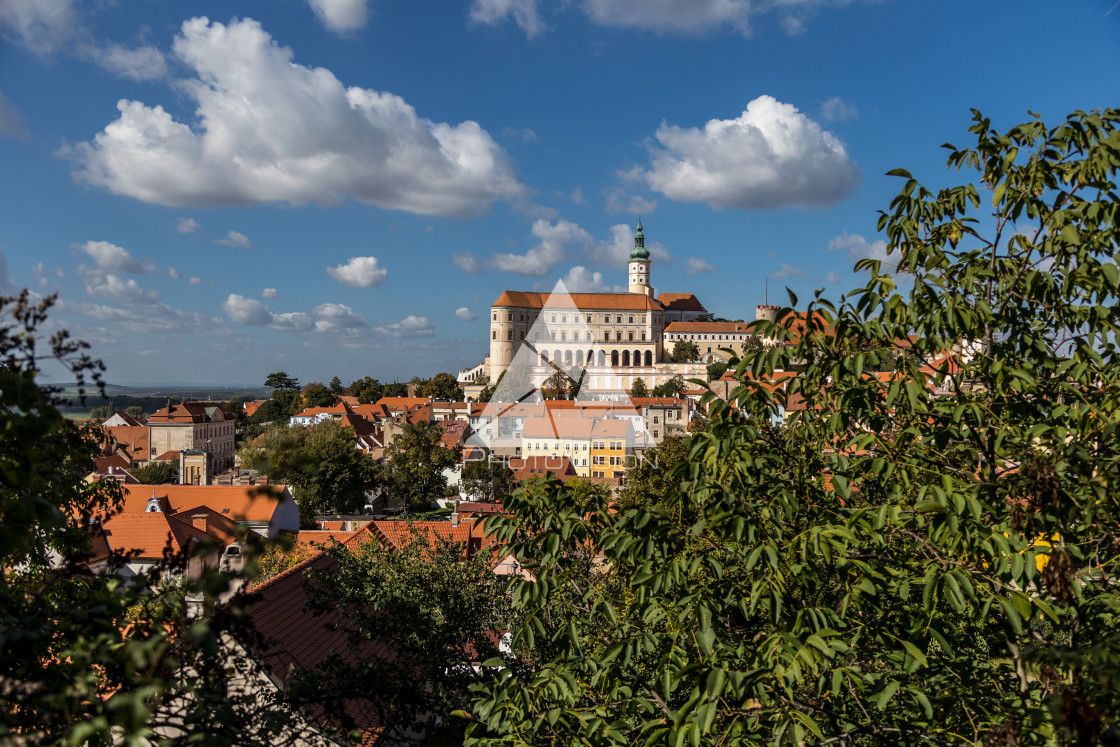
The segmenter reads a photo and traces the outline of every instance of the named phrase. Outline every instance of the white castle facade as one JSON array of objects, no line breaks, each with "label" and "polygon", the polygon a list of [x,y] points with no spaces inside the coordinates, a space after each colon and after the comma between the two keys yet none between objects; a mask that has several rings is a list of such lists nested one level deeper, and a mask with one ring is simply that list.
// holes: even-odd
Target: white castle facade
[{"label": "white castle facade", "polygon": [[[568,372],[575,368],[583,374],[583,392],[627,392],[640,377],[650,389],[675,377],[706,379],[706,365],[730,357],[725,349],[740,353],[751,335],[745,323],[699,321],[709,313],[693,293],[656,293],[651,283],[651,261],[639,220],[628,265],[628,293],[550,293],[506,291],[490,306],[489,353],[479,366],[459,372],[460,383],[496,382],[517,360],[527,364],[533,386],[539,386],[558,369]],[[683,363],[672,360],[673,347],[679,339],[696,343],[701,354],[697,362]],[[770,307],[759,307],[756,313],[768,317]]]}]

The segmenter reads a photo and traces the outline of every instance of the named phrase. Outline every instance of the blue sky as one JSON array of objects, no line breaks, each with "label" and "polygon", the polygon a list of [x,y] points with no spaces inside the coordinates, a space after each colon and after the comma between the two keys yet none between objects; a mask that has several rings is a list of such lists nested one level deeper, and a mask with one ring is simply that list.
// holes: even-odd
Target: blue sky
[{"label": "blue sky", "polygon": [[570,290],[606,290],[625,283],[625,257],[639,212],[654,256],[652,281],[659,291],[694,291],[717,316],[751,318],[769,277],[771,299],[824,287],[834,298],[856,284],[853,262],[884,250],[874,222],[901,185],[883,173],[904,166],[931,187],[953,183],[940,143],[968,144],[969,108],[979,108],[1001,129],[1028,119],[1028,109],[1055,123],[1072,110],[1120,105],[1120,11],[1115,0],[983,3],[837,0],[474,0],[281,0],[178,3],[167,0],[0,0],[0,289],[60,294],[53,321],[91,343],[113,382],[257,383],[280,368],[305,381],[372,376],[388,381],[474,365],[486,351],[488,305],[505,289],[547,289],[563,278]]}]

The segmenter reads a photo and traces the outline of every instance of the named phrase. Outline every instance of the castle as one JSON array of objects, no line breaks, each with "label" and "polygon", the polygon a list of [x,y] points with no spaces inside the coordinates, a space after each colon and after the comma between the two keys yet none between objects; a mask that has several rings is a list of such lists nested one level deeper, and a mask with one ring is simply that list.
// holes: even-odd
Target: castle
[{"label": "castle", "polygon": [[[650,389],[676,376],[706,379],[706,365],[730,357],[728,350],[739,356],[752,335],[746,323],[701,321],[711,315],[693,293],[657,293],[651,283],[651,258],[645,246],[642,224],[638,222],[628,263],[628,293],[586,293],[505,291],[491,306],[489,352],[482,364],[460,372],[459,381],[467,385],[483,381],[496,382],[517,360],[528,361],[534,385],[538,386],[558,368],[568,371],[574,367],[585,373],[584,388],[592,392],[628,391],[640,377]],[[696,343],[700,352],[699,361],[684,363],[672,360],[672,348],[680,340]],[[757,307],[756,316],[772,317],[778,307]]]}]

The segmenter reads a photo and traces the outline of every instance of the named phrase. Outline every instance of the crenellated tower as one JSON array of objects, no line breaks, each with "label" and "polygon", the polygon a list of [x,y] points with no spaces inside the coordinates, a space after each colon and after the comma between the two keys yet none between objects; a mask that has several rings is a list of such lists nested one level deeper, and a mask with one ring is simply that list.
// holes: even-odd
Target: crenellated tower
[{"label": "crenellated tower", "polygon": [[644,244],[643,228],[639,217],[634,240],[634,246],[630,253],[628,269],[629,273],[629,292],[646,295],[652,298],[655,294],[654,288],[650,284],[650,255]]}]

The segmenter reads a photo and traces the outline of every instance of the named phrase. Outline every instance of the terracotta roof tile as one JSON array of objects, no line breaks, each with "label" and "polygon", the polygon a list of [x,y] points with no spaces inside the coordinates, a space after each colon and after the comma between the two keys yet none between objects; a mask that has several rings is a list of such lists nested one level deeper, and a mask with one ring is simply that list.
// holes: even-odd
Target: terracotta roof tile
[{"label": "terracotta roof tile", "polygon": [[[178,513],[189,506],[206,505],[233,520],[269,522],[279,503],[263,489],[253,486],[212,486],[164,485],[155,486],[143,485],[133,486],[125,485],[124,490],[124,511],[142,512],[153,493],[159,498],[166,497],[171,513]],[[271,487],[282,494],[287,489],[282,484]]]},{"label": "terracotta roof tile", "polygon": [[663,293],[658,296],[658,301],[666,310],[683,311],[693,311],[706,312],[705,308],[695,296],[693,293]]},{"label": "terracotta roof tile", "polygon": [[583,293],[559,294],[554,299],[550,293],[506,291],[490,306],[497,307],[532,308],[537,309],[545,308],[593,310],[662,310],[657,301],[642,294],[620,293]]}]

